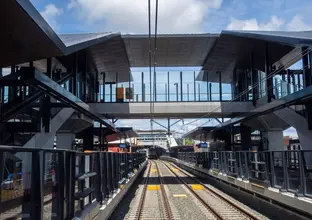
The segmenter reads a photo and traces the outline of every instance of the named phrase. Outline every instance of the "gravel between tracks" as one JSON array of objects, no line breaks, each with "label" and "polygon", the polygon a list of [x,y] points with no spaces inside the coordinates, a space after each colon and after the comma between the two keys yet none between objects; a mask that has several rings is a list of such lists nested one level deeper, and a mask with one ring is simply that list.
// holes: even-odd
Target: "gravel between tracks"
[{"label": "gravel between tracks", "polygon": [[[213,193],[205,190],[201,190],[206,192],[201,193],[197,192],[198,195],[206,202],[226,219],[232,220],[241,219],[251,219],[249,218],[234,207],[223,200]],[[244,204],[236,200],[232,197],[223,192],[208,184],[203,184],[206,186],[211,190],[216,193],[220,195],[221,195],[234,203],[249,213],[253,215],[259,217],[257,218],[265,220],[270,219],[256,211],[250,208]],[[197,179],[197,177],[190,173],[184,170],[183,171],[188,175]],[[180,173],[179,176],[185,176],[185,174]],[[173,165],[169,163],[173,167],[178,167],[174,165]]]},{"label": "gravel between tracks", "polygon": [[[147,174],[148,168],[144,172],[143,177],[151,176],[148,183],[150,185],[160,184],[159,183],[157,176],[161,174],[163,181],[165,190],[173,217],[176,220],[180,219],[183,220],[195,220],[215,219],[217,218],[193,195],[186,186],[177,179],[161,161],[150,161],[150,163],[158,163],[159,173],[155,172],[156,166],[152,165],[150,174]],[[113,220],[126,219],[128,220],[137,218],[139,205],[144,186],[144,178],[135,183],[133,187],[129,191],[121,203],[109,219]],[[153,220],[160,219],[167,219],[164,215],[164,203],[161,194],[161,190],[147,190],[141,219],[149,219]],[[245,217],[242,218],[242,214],[237,210],[225,202],[220,201],[220,198],[218,198],[212,194],[208,194],[205,190],[196,190],[196,193],[209,204],[226,219],[249,219]],[[237,204],[245,210],[261,219],[269,219],[264,216],[219,190],[205,183],[206,186]],[[196,184],[189,178],[184,178],[184,180],[191,184]],[[175,169],[174,172],[180,176],[184,176],[185,175]],[[165,163],[171,168],[176,169],[174,165],[169,163]],[[188,174],[193,175],[183,170]]]},{"label": "gravel between tracks", "polygon": [[[195,196],[191,194],[187,188],[167,169],[162,163],[158,162],[160,171],[164,178],[164,182],[169,191],[168,196],[170,202],[171,200],[172,207],[178,211],[180,219],[185,220],[197,220],[212,219],[216,219],[200,202]],[[186,197],[176,197],[173,195],[186,195]]]}]

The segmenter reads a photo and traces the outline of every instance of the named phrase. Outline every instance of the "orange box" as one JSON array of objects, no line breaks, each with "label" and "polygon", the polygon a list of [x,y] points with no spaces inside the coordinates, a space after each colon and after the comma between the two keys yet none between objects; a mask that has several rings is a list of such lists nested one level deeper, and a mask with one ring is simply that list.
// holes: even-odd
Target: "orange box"
[{"label": "orange box", "polygon": [[124,88],[122,87],[118,87],[120,88],[116,88],[116,99],[120,101],[123,101],[124,97]]}]

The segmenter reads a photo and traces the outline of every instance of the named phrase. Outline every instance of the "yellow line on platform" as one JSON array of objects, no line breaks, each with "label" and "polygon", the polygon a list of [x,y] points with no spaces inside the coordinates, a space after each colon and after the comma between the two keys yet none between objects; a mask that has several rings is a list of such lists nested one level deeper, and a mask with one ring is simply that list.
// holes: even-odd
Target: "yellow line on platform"
[{"label": "yellow line on platform", "polygon": [[202,185],[198,184],[192,184],[191,187],[193,190],[203,190],[204,188]]},{"label": "yellow line on platform", "polygon": [[151,169],[151,172],[156,173],[157,171],[157,169]]},{"label": "yellow line on platform", "polygon": [[160,190],[160,185],[148,185],[147,188],[147,190]]},{"label": "yellow line on platform", "polygon": [[260,188],[264,188],[262,189],[266,188],[264,186],[252,183],[251,184],[252,185]]}]

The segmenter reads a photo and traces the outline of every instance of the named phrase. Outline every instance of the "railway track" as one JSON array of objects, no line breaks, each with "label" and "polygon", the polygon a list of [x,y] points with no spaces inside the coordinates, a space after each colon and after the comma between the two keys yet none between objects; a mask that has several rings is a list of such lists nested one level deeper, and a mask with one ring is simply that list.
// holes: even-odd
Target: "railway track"
[{"label": "railway track", "polygon": [[[250,219],[255,220],[266,219],[265,217],[259,216],[241,207],[233,201],[225,196],[220,194],[213,190],[208,187],[200,181],[187,173],[180,168],[174,165],[170,164],[170,167],[166,162],[162,162],[163,164],[174,176],[178,178],[180,182],[184,184],[184,186],[188,189],[190,193],[194,195],[207,210],[212,213],[215,219],[225,220],[226,219]],[[193,183],[192,184],[188,183],[185,179],[186,178]],[[198,193],[203,191],[206,193]],[[181,174],[184,175],[182,178]]]},{"label": "railway track", "polygon": [[[153,162],[149,162],[149,165],[146,178],[145,178],[142,192],[138,206],[136,214],[134,220],[148,219],[161,219],[172,220],[173,218],[169,202],[164,186],[162,178],[160,175],[159,167],[155,161],[151,161]],[[158,180],[151,184],[151,176]],[[155,202],[155,197],[157,197],[157,202]],[[155,167],[156,168],[152,168],[152,166]]]}]

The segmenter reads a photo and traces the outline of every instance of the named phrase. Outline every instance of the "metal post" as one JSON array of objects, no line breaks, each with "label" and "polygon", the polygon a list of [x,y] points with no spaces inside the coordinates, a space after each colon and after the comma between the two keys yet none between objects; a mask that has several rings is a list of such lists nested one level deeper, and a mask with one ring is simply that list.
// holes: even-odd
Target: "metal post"
[{"label": "metal post", "polygon": [[288,68],[286,72],[287,72],[287,95],[291,93],[291,87],[290,89],[291,80],[290,71]]},{"label": "metal post", "polygon": [[187,84],[187,99],[189,102],[189,84]]},{"label": "metal post", "polygon": [[[83,84],[82,82],[83,88],[83,95],[84,99],[83,99],[86,103],[87,99],[87,82],[88,66],[88,61],[87,57],[88,59],[86,52],[85,55],[85,65],[83,79]],[[97,100],[98,89],[97,85],[96,88],[96,98]]]},{"label": "metal post", "polygon": [[176,100],[178,103],[178,83],[173,84],[176,86]]},{"label": "metal post", "polygon": [[73,88],[72,86],[73,91],[72,91],[75,96],[77,96],[77,71],[78,73],[77,69],[78,71],[77,64],[77,53],[74,53],[73,56],[72,64],[73,80],[73,86],[72,84]]},{"label": "metal post", "polygon": [[103,95],[103,102],[107,101],[105,100],[106,98],[105,97],[106,93],[105,95],[106,91],[105,92],[106,83],[106,74],[107,73],[103,72],[103,89],[102,87]]},{"label": "metal post", "polygon": [[165,84],[165,101],[169,101],[166,99],[168,98],[167,95],[167,84]]},{"label": "metal post", "polygon": [[[143,85],[143,92],[142,101],[145,102],[145,90],[146,86],[145,88],[145,82]],[[144,101],[143,99],[144,97]]]},{"label": "metal post", "polygon": [[201,92],[200,88],[200,84],[198,84],[198,92],[199,98],[198,96],[198,101],[202,100],[201,99],[200,97],[201,93],[200,90]]},{"label": "metal post", "polygon": [[194,83],[193,81],[194,85],[194,101],[196,101],[196,74],[194,70]]},{"label": "metal post", "polygon": [[253,101],[253,105],[256,105],[256,101],[258,98],[258,86],[254,86],[258,83],[258,76],[257,72],[254,68],[254,52],[251,52],[250,59],[250,63],[252,82],[252,93]]},{"label": "metal post", "polygon": [[145,102],[145,94],[144,79],[144,72],[141,72],[141,82],[142,96],[142,102]]},{"label": "metal post", "polygon": [[206,87],[207,92],[206,90],[207,94],[207,102],[209,99],[209,87],[208,76],[208,72],[206,72],[206,77],[207,75],[206,80],[206,85],[207,89]]},{"label": "metal post", "polygon": [[301,84],[300,73],[298,73],[297,76],[298,88],[298,92],[300,90]]},{"label": "metal post", "polygon": [[169,85],[170,82],[169,77],[169,73],[168,71],[167,76],[168,90],[168,101],[170,101],[170,83]]},{"label": "metal post", "polygon": [[273,93],[273,78],[274,77],[270,76],[271,72],[271,69],[269,55],[268,43],[265,43],[265,71],[267,79],[266,78],[267,96],[267,101],[270,102],[272,101]]},{"label": "metal post", "polygon": [[183,84],[182,71],[180,73],[180,91],[181,95],[180,93],[181,99],[182,102],[183,100]]},{"label": "metal post", "polygon": [[219,99],[221,103],[222,100],[222,85],[221,72],[220,71],[216,72],[219,74]]},{"label": "metal post", "polygon": [[112,102],[112,84],[110,84],[110,102]]},{"label": "metal post", "polygon": [[213,84],[209,83],[209,99],[211,102],[212,98],[212,85]]},{"label": "metal post", "polygon": [[156,85],[157,80],[156,75],[156,70],[154,73],[154,84],[153,82],[154,86],[154,100],[156,103],[157,99],[157,83]]},{"label": "metal post", "polygon": [[43,171],[41,168],[40,164],[44,164],[39,160],[44,158],[40,158],[40,152],[36,151],[32,153],[32,160],[31,185],[32,183],[31,190],[31,216],[35,219],[43,219],[43,195],[42,191],[43,187],[42,181]]}]

